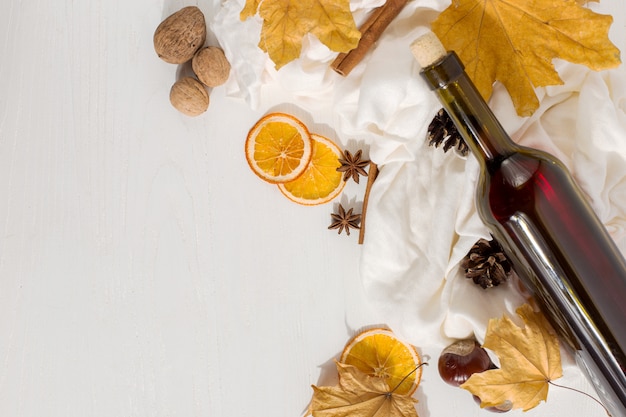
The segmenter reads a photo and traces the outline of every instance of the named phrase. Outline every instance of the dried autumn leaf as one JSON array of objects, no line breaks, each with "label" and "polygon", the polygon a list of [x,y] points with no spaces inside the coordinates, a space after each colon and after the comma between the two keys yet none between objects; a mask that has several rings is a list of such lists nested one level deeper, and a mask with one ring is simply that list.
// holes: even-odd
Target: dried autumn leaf
[{"label": "dried autumn leaf", "polygon": [[620,65],[620,51],[609,41],[608,32],[613,20],[611,16],[598,14],[581,6],[579,0],[517,0],[512,2],[504,0],[455,0],[432,24],[432,28],[448,49],[456,51],[466,66],[466,70],[485,99],[491,96],[493,83],[497,80],[502,82],[511,96],[517,112],[521,116],[530,116],[540,104],[533,88],[563,83],[552,63],[554,58],[561,58],[570,62],[585,65],[594,70],[608,69]]},{"label": "dried autumn leaf", "polygon": [[535,407],[547,398],[549,382],[562,376],[561,360],[558,339],[549,323],[541,313],[533,311],[532,306],[524,305],[516,311],[525,323],[524,327],[520,328],[508,317],[490,320],[483,346],[493,351],[500,360],[500,369],[496,369],[474,374],[461,386],[482,400],[481,407],[492,407],[511,400],[514,408],[521,408],[525,411]]},{"label": "dried autumn leaf", "polygon": [[244,20],[255,15],[256,14],[261,0],[246,0],[246,2],[240,14],[240,20]]},{"label": "dried autumn leaf", "polygon": [[409,395],[399,395],[389,391],[386,383],[382,378],[372,377],[360,371],[356,367],[336,362],[339,375],[339,384],[331,387],[326,386],[322,387],[313,386],[314,393],[309,409],[313,417],[418,417],[414,405],[417,401]]},{"label": "dried autumn leaf", "polygon": [[349,5],[349,0],[247,0],[240,14],[242,21],[256,14],[257,10],[263,21],[259,47],[267,53],[278,69],[300,56],[302,45],[302,39],[307,33],[311,33],[330,49],[336,52],[347,52],[357,46],[361,35],[355,24]]}]

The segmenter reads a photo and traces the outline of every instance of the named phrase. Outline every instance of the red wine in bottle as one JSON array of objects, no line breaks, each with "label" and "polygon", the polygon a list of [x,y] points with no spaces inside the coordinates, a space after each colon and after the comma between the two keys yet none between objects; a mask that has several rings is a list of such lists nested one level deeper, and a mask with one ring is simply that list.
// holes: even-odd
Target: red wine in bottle
[{"label": "red wine in bottle", "polygon": [[626,416],[626,261],[565,166],[551,154],[518,145],[510,139],[464,70],[463,64],[454,52],[447,52],[435,36],[431,33],[416,40],[411,47],[422,68],[420,75],[436,94],[480,165],[476,197],[477,210],[482,220],[501,244],[512,262],[516,272],[538,301],[563,340],[571,347],[613,416]]}]

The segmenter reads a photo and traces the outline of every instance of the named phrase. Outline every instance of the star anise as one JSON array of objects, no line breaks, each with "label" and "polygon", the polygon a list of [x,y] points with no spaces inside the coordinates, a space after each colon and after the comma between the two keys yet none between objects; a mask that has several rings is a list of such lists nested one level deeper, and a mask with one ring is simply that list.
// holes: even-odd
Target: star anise
[{"label": "star anise", "polygon": [[350,208],[347,212],[341,204],[339,204],[337,213],[331,213],[332,223],[328,228],[329,230],[338,229],[338,234],[341,234],[344,229],[349,237],[351,228],[356,229],[360,229],[361,214],[353,214],[353,208]]},{"label": "star anise", "polygon": [[461,136],[447,112],[443,108],[440,109],[431,122],[428,128],[428,135],[429,145],[432,146],[439,147],[443,142],[443,150],[446,152],[456,146],[456,150],[463,156],[467,155],[469,150],[467,145]]},{"label": "star anise", "polygon": [[355,182],[359,183],[359,175],[367,176],[368,175],[364,168],[369,165],[370,161],[368,160],[362,160],[362,150],[358,150],[353,156],[347,149],[343,153],[343,157],[338,160],[341,166],[337,168],[337,171],[344,173],[343,180],[347,181],[351,176]]},{"label": "star anise", "polygon": [[499,243],[494,238],[490,241],[483,239],[479,239],[472,247],[461,263],[461,267],[464,269],[466,278],[471,279],[484,289],[496,286],[505,281],[511,274],[511,264],[509,260],[505,255]]}]

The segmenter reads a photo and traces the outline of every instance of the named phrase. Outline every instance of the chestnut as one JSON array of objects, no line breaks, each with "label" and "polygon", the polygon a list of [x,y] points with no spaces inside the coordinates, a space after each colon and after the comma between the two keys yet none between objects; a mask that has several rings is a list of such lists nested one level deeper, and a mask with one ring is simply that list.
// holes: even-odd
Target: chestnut
[{"label": "chestnut", "polygon": [[439,374],[446,383],[457,387],[466,382],[472,374],[496,368],[487,353],[474,339],[463,339],[455,342],[444,349],[441,354],[438,361],[438,366]]},{"label": "chestnut", "polygon": [[[492,362],[486,351],[473,339],[463,339],[455,342],[444,349],[441,354],[438,361],[438,368],[441,378],[447,383],[453,386],[458,387],[468,380],[472,374],[487,371],[485,370],[496,369],[496,365]],[[492,407],[486,407],[485,410],[500,413],[509,411],[512,407],[512,403],[509,400],[500,405]],[[473,398],[479,405],[481,402],[480,398],[474,395]]]},{"label": "chestnut", "polygon": [[[497,406],[485,407],[484,410],[497,413],[503,413],[507,412],[511,410],[513,405],[511,401],[508,400],[503,403]],[[481,401],[479,397],[475,396],[474,397],[474,398],[478,405],[481,405]]]}]

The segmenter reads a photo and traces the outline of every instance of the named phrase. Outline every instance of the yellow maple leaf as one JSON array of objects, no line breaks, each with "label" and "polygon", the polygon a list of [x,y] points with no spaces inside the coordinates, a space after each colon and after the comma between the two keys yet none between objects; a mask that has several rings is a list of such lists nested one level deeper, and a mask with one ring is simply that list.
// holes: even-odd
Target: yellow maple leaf
[{"label": "yellow maple leaf", "polygon": [[461,386],[482,400],[481,407],[497,406],[510,400],[514,408],[521,408],[525,411],[533,408],[547,399],[549,382],[562,376],[562,371],[559,344],[556,334],[544,316],[539,312],[533,311],[532,307],[526,304],[520,307],[517,312],[524,322],[524,327],[520,328],[508,317],[490,320],[483,346],[493,351],[500,360],[500,368],[474,374]]},{"label": "yellow maple leaf", "polygon": [[259,4],[261,0],[246,0],[246,2],[240,14],[240,20],[244,20],[255,15],[257,12]]},{"label": "yellow maple leaf", "polygon": [[349,0],[247,0],[240,14],[242,20],[255,15],[257,11],[263,20],[263,24],[260,37],[259,47],[267,53],[278,69],[300,56],[302,45],[302,39],[307,33],[311,33],[330,49],[336,52],[347,52],[357,46],[361,35],[355,24],[349,5]]},{"label": "yellow maple leaf", "polygon": [[309,408],[309,413],[314,417],[418,417],[415,407],[416,400],[408,395],[400,395],[390,392],[386,382],[381,378],[369,376],[353,366],[336,362],[339,375],[339,382],[337,386],[327,386],[321,387],[313,386],[314,393]]},{"label": "yellow maple leaf", "polygon": [[570,62],[585,65],[594,70],[608,69],[620,65],[620,50],[608,40],[608,30],[613,21],[611,16],[598,14],[580,5],[581,0],[453,0],[452,4],[440,14],[432,24],[432,29],[447,48],[456,52],[464,63],[468,73],[485,99],[491,96],[493,84],[497,80],[503,83],[511,97],[519,116],[529,116],[536,110],[539,104],[534,87],[563,84],[552,62],[554,58],[561,58]]}]

